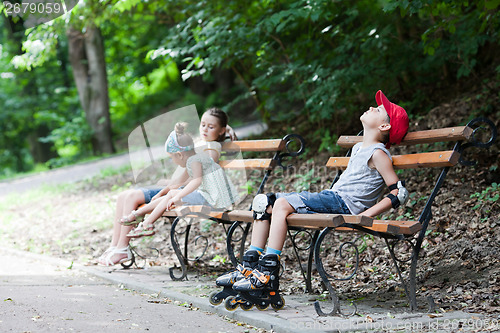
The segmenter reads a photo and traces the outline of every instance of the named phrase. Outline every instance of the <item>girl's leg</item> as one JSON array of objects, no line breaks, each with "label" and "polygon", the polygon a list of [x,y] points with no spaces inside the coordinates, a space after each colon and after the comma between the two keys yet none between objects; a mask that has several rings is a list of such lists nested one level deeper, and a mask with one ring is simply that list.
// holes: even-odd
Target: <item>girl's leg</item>
[{"label": "girl's leg", "polygon": [[[116,207],[111,246],[119,249],[127,247],[130,239],[126,236],[132,228],[131,226],[123,226],[120,224],[120,220],[124,215],[128,214],[139,206],[145,203],[144,193],[140,190],[129,190],[119,194]],[[113,262],[117,262],[126,256],[126,254],[115,254],[109,259]]]},{"label": "girl's leg", "polygon": [[159,218],[160,218],[167,209],[167,205],[168,201],[178,193],[181,191],[179,190],[171,190],[163,198],[155,200],[155,202],[158,201],[158,203],[155,203],[155,207],[147,218],[144,220],[143,225],[146,228],[151,225]]},{"label": "girl's leg", "polygon": [[152,212],[159,203],[161,200],[162,199],[157,199],[153,201],[135,211],[135,214],[139,216],[144,216],[147,214]]},{"label": "girl's leg", "polygon": [[171,191],[165,196],[159,199],[155,200],[156,201],[154,210],[150,213],[146,219],[137,226],[137,228],[127,234],[128,237],[135,238],[146,236],[150,236],[154,234],[154,230],[153,223],[159,218],[160,218],[167,209],[168,202],[175,194],[179,192],[178,190],[176,191]]},{"label": "girl's leg", "polygon": [[[120,224],[120,220],[123,216],[128,214],[135,209],[140,205],[145,203],[145,199],[144,194],[141,190],[129,190],[119,194],[117,201],[115,213],[115,218],[113,228],[113,234],[112,239],[111,246],[117,246],[118,243],[122,234],[122,225]],[[127,228],[130,229],[130,227]]]}]

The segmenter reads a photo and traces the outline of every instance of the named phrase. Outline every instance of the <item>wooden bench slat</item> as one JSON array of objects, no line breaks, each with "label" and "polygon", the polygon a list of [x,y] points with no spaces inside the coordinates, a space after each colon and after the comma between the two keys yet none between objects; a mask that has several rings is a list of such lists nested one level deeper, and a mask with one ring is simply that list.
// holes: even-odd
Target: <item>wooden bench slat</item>
[{"label": "wooden bench slat", "polygon": [[[421,230],[422,227],[419,221],[407,221],[385,220],[374,220],[372,226],[366,227],[367,229],[383,233],[387,233],[395,235],[412,235]],[[342,227],[342,226],[335,229],[336,231],[353,232],[358,232],[359,230],[347,227]]]},{"label": "wooden bench slat", "polygon": [[[195,205],[191,206],[183,206],[173,209],[169,211],[165,211],[161,216],[168,217],[187,216],[191,213],[200,213],[205,215],[209,215],[211,212],[212,208],[208,206],[200,205]],[[197,214],[193,214],[194,217]]]},{"label": "wooden bench slat", "polygon": [[312,229],[321,229],[327,227],[336,227],[342,224],[343,222],[342,216],[337,214],[292,214],[287,217],[287,223],[289,227],[300,227]]},{"label": "wooden bench slat", "polygon": [[417,154],[401,155],[393,157],[393,163],[396,169],[424,168],[427,167],[444,167],[451,166],[455,165],[458,161],[460,154],[455,151],[438,151],[436,152],[423,153]]},{"label": "wooden bench slat", "polygon": [[[399,155],[392,156],[393,158],[393,165],[395,169],[409,169],[414,168],[437,167],[454,166],[458,161],[459,157],[459,153],[454,151],[436,151],[438,152],[421,153],[417,154]],[[330,157],[326,165],[328,167],[344,169],[348,167],[349,157]]]},{"label": "wooden bench slat", "polygon": [[[287,219],[288,226],[309,228],[316,229],[327,227],[336,227],[342,225],[343,223],[358,224],[364,226],[371,226],[373,219],[365,216],[353,215],[329,214],[290,214]],[[253,215],[252,211],[240,210],[234,210],[221,213],[215,213],[218,215],[212,215],[212,216],[223,220],[247,222],[253,222]]]},{"label": "wooden bench slat", "polygon": [[[421,230],[422,226],[420,222],[418,221],[399,221],[392,220],[388,221],[383,221],[392,225],[398,226],[400,230],[399,231],[400,234],[408,235],[412,235]],[[378,222],[380,221],[375,221]]]},{"label": "wooden bench slat", "polygon": [[[443,142],[465,140],[469,139],[473,131],[469,126],[461,126],[459,127],[454,127],[421,131],[409,132],[401,143],[401,145],[430,144],[428,143]],[[337,144],[342,147],[346,148],[350,148],[363,140],[363,136],[357,136],[342,136],[338,139]]]},{"label": "wooden bench slat", "polygon": [[249,222],[253,222],[253,212],[249,210],[232,210],[234,211],[229,211],[222,213],[222,214],[219,218],[223,220],[232,221]]},{"label": "wooden bench slat", "polygon": [[275,151],[282,151],[285,146],[285,142],[280,139],[270,139],[268,140],[246,140],[227,142],[223,144],[222,149],[224,151],[237,151],[246,152],[250,151],[254,152]]},{"label": "wooden bench slat", "polygon": [[224,160],[218,162],[220,166],[225,169],[236,169],[240,170],[245,169],[270,169],[274,167],[274,163],[272,159],[237,159],[228,161]]},{"label": "wooden bench slat", "polygon": [[343,217],[344,223],[355,224],[357,224],[361,226],[368,226],[366,227],[372,226],[373,222],[373,218],[367,217],[368,216],[354,215],[340,215]]}]

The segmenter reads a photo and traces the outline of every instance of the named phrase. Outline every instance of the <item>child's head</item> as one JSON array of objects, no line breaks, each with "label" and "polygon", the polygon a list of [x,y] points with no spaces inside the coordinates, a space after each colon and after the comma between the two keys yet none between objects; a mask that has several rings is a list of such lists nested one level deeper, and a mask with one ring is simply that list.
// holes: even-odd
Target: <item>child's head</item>
[{"label": "child's head", "polygon": [[228,123],[228,117],[226,113],[220,109],[214,107],[207,110],[203,113],[200,123],[199,131],[201,136],[203,140],[208,141],[222,141],[225,139],[226,131],[226,127]]},{"label": "child's head", "polygon": [[180,122],[176,123],[174,131],[171,132],[165,143],[165,150],[175,163],[181,166],[185,166],[186,160],[186,155],[193,155],[194,143],[192,137],[188,134],[184,132],[188,124],[184,122]]},{"label": "child's head", "polygon": [[383,141],[386,145],[387,148],[390,148],[391,144],[399,144],[403,139],[407,133],[409,126],[409,120],[408,116],[406,112],[402,107],[391,102],[390,102],[380,89],[376,94],[375,98],[378,106],[383,106],[387,114],[389,119],[387,119],[390,126],[388,133],[384,135]]}]

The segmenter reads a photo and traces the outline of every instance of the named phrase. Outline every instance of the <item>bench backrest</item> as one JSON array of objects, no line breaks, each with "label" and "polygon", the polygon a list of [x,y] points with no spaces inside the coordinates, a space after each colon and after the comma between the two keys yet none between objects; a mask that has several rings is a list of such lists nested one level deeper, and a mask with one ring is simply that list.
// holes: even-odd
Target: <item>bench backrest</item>
[{"label": "bench backrest", "polygon": [[[256,194],[261,193],[270,174],[275,167],[279,166],[286,169],[289,166],[283,165],[283,157],[295,157],[303,153],[305,149],[305,142],[303,138],[296,134],[290,134],[280,139],[252,140],[243,140],[228,142],[224,143],[222,147],[223,155],[230,157],[225,161],[223,156],[219,163],[223,169],[250,170],[266,170]],[[243,153],[268,153],[266,157],[260,158],[242,158]]]},{"label": "bench backrest", "polygon": [[[453,150],[445,150],[430,152],[413,153],[401,155],[393,155],[393,165],[395,169],[432,168],[438,167],[442,168],[441,172],[436,181],[436,183],[418,220],[422,225],[419,240],[420,242],[425,232],[431,216],[431,206],[439,190],[450,167],[460,163],[466,165],[470,165],[473,163],[463,160],[462,155],[464,150],[471,147],[489,148],[496,139],[497,131],[495,126],[489,119],[481,118],[477,118],[469,122],[466,126],[409,132],[401,144],[407,146],[411,145],[428,144],[442,142],[455,142]],[[340,174],[347,166],[349,161],[349,157],[330,157],[327,163],[327,167],[339,169],[339,173],[334,181],[338,180]],[[338,141],[338,145],[347,148],[351,148],[357,143],[362,141],[362,136],[341,136]],[[475,135],[483,131],[489,132],[488,138],[483,141]],[[426,146],[423,146],[426,151],[430,148]],[[482,124],[487,126],[478,126]]]},{"label": "bench backrest", "polygon": [[[273,157],[257,158],[242,158],[226,160],[221,160],[219,164],[224,168],[229,169],[258,169],[269,170],[277,166],[286,167],[282,165],[282,158],[285,156],[289,156],[294,157],[299,155],[304,151],[305,145],[304,139],[298,135],[294,134],[290,134],[281,139],[251,140],[245,140],[228,142],[223,144],[222,151],[229,155],[241,152],[242,153],[271,153]],[[299,145],[296,150],[292,150],[291,143],[297,141]]]},{"label": "bench backrest", "polygon": [[[426,152],[414,154],[396,155],[393,156],[393,165],[395,169],[405,169],[435,167],[446,167],[453,166],[458,162],[460,155],[459,150],[445,150],[447,151]],[[418,131],[414,132],[409,132],[401,144],[407,146],[411,145],[437,143],[438,142],[452,142],[468,140],[473,132],[473,129],[467,126],[455,127],[431,130]],[[362,142],[363,136],[341,136],[337,143],[340,147],[350,148],[359,142]],[[331,157],[327,163],[327,167],[346,169],[350,157]]]}]

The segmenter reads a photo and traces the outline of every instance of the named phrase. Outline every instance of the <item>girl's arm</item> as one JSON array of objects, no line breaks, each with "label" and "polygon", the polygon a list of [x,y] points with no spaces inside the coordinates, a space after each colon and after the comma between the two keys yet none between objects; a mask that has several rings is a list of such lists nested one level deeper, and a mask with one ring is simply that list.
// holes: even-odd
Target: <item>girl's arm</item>
[{"label": "girl's arm", "polygon": [[220,142],[216,141],[207,141],[203,147],[204,147],[203,152],[207,153],[212,159],[215,163],[218,163],[221,154],[222,146]]},{"label": "girl's arm", "polygon": [[220,155],[219,154],[216,150],[212,149],[206,149],[204,152],[208,154],[212,159],[216,163],[218,163]]},{"label": "girl's arm", "polygon": [[179,188],[181,186],[185,185],[185,184],[189,178],[189,176],[186,170],[184,170],[182,174],[176,179],[171,181],[169,185],[164,188],[154,196],[153,195],[152,201],[157,199],[167,194],[170,190]]},{"label": "girl's arm", "polygon": [[[374,166],[383,178],[387,186],[394,184],[396,184],[399,180],[394,170],[391,159],[389,157],[386,153],[379,149],[377,149],[372,156],[371,160]],[[376,204],[360,214],[367,216],[374,217],[384,212],[389,210],[392,206],[391,199],[385,197]],[[390,192],[394,195],[398,195],[398,189],[395,189]]]},{"label": "girl's arm", "polygon": [[191,193],[197,189],[201,185],[202,181],[202,166],[200,162],[193,162],[191,165],[191,169],[193,174],[191,179],[185,187],[178,193],[168,201],[167,206],[168,211],[177,203],[181,201],[183,197]]}]

